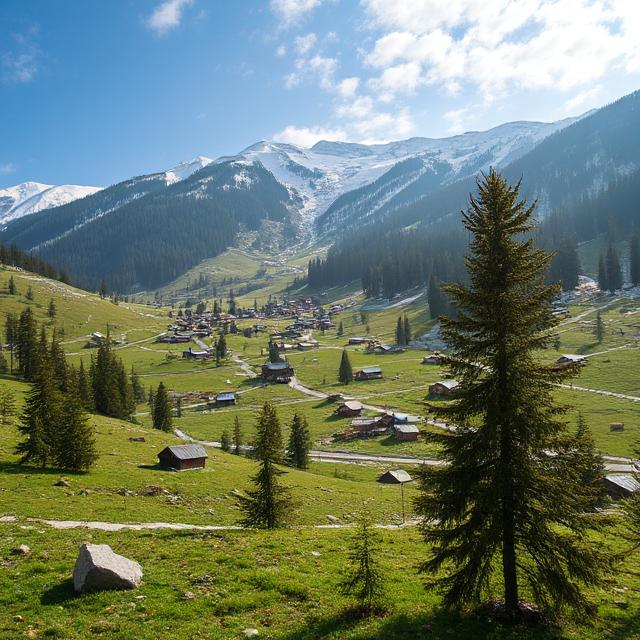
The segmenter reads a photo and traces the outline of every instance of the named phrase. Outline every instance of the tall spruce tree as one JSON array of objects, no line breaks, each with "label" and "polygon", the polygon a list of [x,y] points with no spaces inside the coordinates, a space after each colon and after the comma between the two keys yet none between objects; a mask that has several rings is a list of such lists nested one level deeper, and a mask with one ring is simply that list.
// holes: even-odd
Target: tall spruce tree
[{"label": "tall spruce tree", "polygon": [[395,337],[396,344],[400,346],[404,346],[406,344],[404,328],[404,323],[400,315],[397,320],[396,326]]},{"label": "tall spruce tree", "polygon": [[37,365],[32,380],[32,389],[28,392],[23,414],[18,429],[24,438],[16,447],[16,453],[21,456],[20,464],[32,463],[44,467],[51,463],[55,457],[58,431],[63,415],[63,400],[61,392],[55,382],[52,369],[46,348],[39,348],[37,355]]},{"label": "tall spruce tree", "polygon": [[4,330],[5,340],[10,352],[9,363],[9,371],[11,375],[13,375],[14,363],[14,352],[17,346],[19,331],[19,324],[15,314],[9,312],[6,316]]},{"label": "tall spruce tree", "polygon": [[630,239],[629,248],[629,274],[632,285],[636,286],[640,285],[640,233],[636,230]]},{"label": "tall spruce tree", "polygon": [[448,305],[445,297],[441,290],[440,284],[433,273],[430,277],[428,287],[428,305],[431,319],[436,319],[447,313],[447,309]]},{"label": "tall spruce tree", "polygon": [[236,455],[242,455],[243,437],[240,420],[237,414],[234,418],[233,433],[233,453]]},{"label": "tall spruce tree", "polygon": [[224,452],[231,452],[231,440],[227,429],[224,429],[221,435],[221,450]]},{"label": "tall spruce tree", "polygon": [[28,307],[21,312],[18,323],[17,332],[16,353],[20,371],[26,380],[32,380],[38,367],[37,325],[31,307]]},{"label": "tall spruce tree", "polygon": [[407,315],[405,315],[404,318],[404,331],[405,345],[407,345],[411,342],[412,338],[412,332],[410,323],[409,319]]},{"label": "tall spruce tree", "polygon": [[286,458],[288,465],[299,469],[306,470],[309,465],[309,452],[311,448],[311,438],[308,423],[305,416],[301,415],[296,412],[293,417],[291,425],[289,441]]},{"label": "tall spruce tree", "polygon": [[17,293],[17,287],[13,276],[10,276],[8,283],[8,293],[11,295],[16,295]]},{"label": "tall spruce tree", "polygon": [[164,383],[160,382],[154,397],[152,418],[154,428],[167,432],[172,431],[173,425],[173,412]]},{"label": "tall spruce tree", "polygon": [[135,403],[143,403],[146,399],[146,395],[143,387],[141,383],[138,375],[133,366],[132,366],[130,374],[130,380],[133,397]]},{"label": "tall spruce tree", "polygon": [[609,290],[609,283],[607,275],[607,270],[605,262],[603,255],[599,255],[597,278],[598,288],[603,292]]},{"label": "tall spruce tree", "polygon": [[347,350],[343,349],[341,357],[341,361],[339,366],[338,377],[339,382],[345,385],[347,385],[351,383],[353,379],[353,373],[352,368]]},{"label": "tall spruce tree", "polygon": [[607,290],[612,293],[621,288],[623,284],[623,278],[622,271],[618,254],[612,242],[610,242],[608,246],[605,262],[607,276]]},{"label": "tall spruce tree", "polygon": [[604,337],[605,333],[604,323],[603,322],[601,312],[602,311],[598,310],[596,316],[596,318],[594,330],[594,334],[598,342],[601,343]]},{"label": "tall spruce tree", "polygon": [[61,345],[58,339],[56,330],[54,328],[50,345],[49,355],[54,377],[60,391],[64,392],[67,390],[68,378],[69,373],[65,355]]},{"label": "tall spruce tree", "polygon": [[58,435],[55,448],[55,463],[60,468],[73,471],[86,471],[94,464],[97,459],[96,445],[92,427],[88,419],[77,385],[70,381],[64,397],[64,411],[62,412]]},{"label": "tall spruce tree", "polygon": [[352,595],[356,597],[361,614],[370,615],[381,608],[385,589],[384,575],[379,565],[377,555],[379,547],[379,541],[369,512],[363,512],[358,518],[358,526],[349,555],[349,566],[345,569],[346,576],[340,584],[340,590],[345,595]]},{"label": "tall spruce tree", "polygon": [[569,605],[584,615],[593,612],[580,587],[597,584],[606,561],[600,549],[587,543],[587,532],[600,523],[590,512],[591,491],[581,483],[576,437],[569,433],[554,398],[555,385],[577,372],[577,367],[562,369],[542,364],[536,355],[550,343],[554,321],[550,305],[559,288],[544,282],[551,256],[536,248],[529,236],[534,227],[533,208],[519,198],[519,183],[513,188],[493,170],[478,182],[478,196],[470,196],[470,206],[462,219],[472,238],[466,262],[471,284],[448,285],[446,291],[457,308],[457,319],[442,319],[442,337],[452,348],[446,364],[461,386],[450,404],[430,407],[433,415],[459,427],[452,433],[428,433],[427,440],[438,445],[446,466],[420,470],[420,494],[414,507],[423,518],[422,531],[431,548],[431,556],[422,566],[422,571],[442,574],[433,580],[444,592],[444,601],[447,607],[460,607],[483,600],[489,593],[494,578],[501,574],[504,593],[504,614],[507,620],[519,620],[521,583],[527,582],[532,600],[548,609]]},{"label": "tall spruce tree", "polygon": [[78,370],[77,379],[78,393],[82,403],[86,411],[93,411],[94,407],[92,392],[89,380],[84,367],[84,361],[81,359]]},{"label": "tall spruce tree", "polygon": [[280,424],[274,407],[269,403],[265,403],[258,416],[256,427],[257,434],[254,446],[254,455],[257,459],[259,467],[257,472],[252,478],[254,488],[247,491],[246,495],[238,497],[239,504],[244,514],[242,522],[244,526],[255,528],[273,529],[285,526],[290,520],[292,514],[293,502],[287,489],[280,484],[279,477],[285,473],[276,466],[282,461],[283,454],[282,439]]}]

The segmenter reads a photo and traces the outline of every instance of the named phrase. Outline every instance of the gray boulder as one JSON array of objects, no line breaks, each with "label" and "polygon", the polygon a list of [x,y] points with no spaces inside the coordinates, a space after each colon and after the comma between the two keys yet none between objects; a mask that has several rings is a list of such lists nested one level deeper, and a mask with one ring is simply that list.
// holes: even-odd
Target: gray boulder
[{"label": "gray boulder", "polygon": [[74,568],[73,575],[74,588],[76,592],[86,592],[119,589],[129,589],[137,587],[141,581],[143,573],[140,564],[113,552],[109,545],[85,543],[80,548],[79,554]]}]

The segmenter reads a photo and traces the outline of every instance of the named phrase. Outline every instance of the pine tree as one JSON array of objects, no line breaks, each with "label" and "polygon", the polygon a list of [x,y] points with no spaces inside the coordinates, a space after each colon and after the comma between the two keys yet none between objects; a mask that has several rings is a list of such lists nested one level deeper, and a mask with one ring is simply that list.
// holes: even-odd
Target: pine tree
[{"label": "pine tree", "polygon": [[605,334],[605,330],[604,325],[600,311],[598,310],[596,317],[595,327],[594,330],[594,334],[599,344],[602,342]]},{"label": "pine tree", "polygon": [[94,464],[97,459],[96,445],[92,427],[88,421],[78,387],[71,383],[67,392],[64,397],[64,409],[59,427],[59,435],[56,441],[55,450],[55,462],[60,468],[73,471],[86,471]]},{"label": "pine tree", "polygon": [[445,289],[457,308],[457,319],[442,319],[442,337],[452,348],[446,364],[461,386],[452,402],[430,408],[434,417],[459,426],[454,433],[429,433],[426,438],[439,446],[446,466],[420,470],[420,494],[414,506],[423,519],[422,531],[432,554],[420,569],[431,573],[444,572],[433,581],[444,591],[445,606],[458,607],[486,598],[495,576],[502,575],[505,618],[512,621],[520,618],[520,582],[528,583],[532,600],[546,608],[569,606],[586,615],[593,612],[580,587],[598,584],[606,559],[602,550],[586,543],[589,530],[601,522],[589,514],[591,491],[580,483],[575,453],[578,443],[561,418],[562,409],[554,402],[555,384],[577,373],[577,366],[562,369],[540,363],[536,355],[549,344],[555,322],[550,305],[559,287],[543,283],[551,256],[536,248],[528,237],[534,227],[533,208],[519,199],[519,184],[512,188],[493,170],[478,183],[478,197],[472,197],[463,224],[473,237],[466,262],[471,284],[450,285]]},{"label": "pine tree", "polygon": [[403,347],[406,343],[404,329],[404,323],[400,315],[397,320],[395,336],[396,344]]},{"label": "pine tree", "polygon": [[360,611],[363,615],[370,615],[381,608],[385,590],[384,581],[384,575],[377,560],[378,542],[370,515],[365,511],[359,516],[358,528],[349,552],[349,566],[345,569],[346,577],[340,584],[340,590],[343,595],[353,595],[357,599]]},{"label": "pine tree", "polygon": [[352,368],[347,350],[343,349],[339,368],[338,377],[339,382],[345,385],[347,385],[351,383],[353,379],[353,373]]},{"label": "pine tree", "polygon": [[16,414],[16,404],[14,392],[9,388],[0,389],[0,424],[5,425],[12,424],[14,417]]},{"label": "pine tree", "polygon": [[50,362],[53,370],[53,374],[60,391],[65,392],[67,387],[68,379],[68,368],[64,352],[57,337],[57,334],[54,328],[50,345],[49,354]]},{"label": "pine tree", "polygon": [[630,272],[630,280],[632,285],[636,286],[640,285],[640,234],[636,230],[630,240],[629,252]]},{"label": "pine tree", "polygon": [[428,288],[428,303],[431,319],[437,319],[447,312],[447,305],[446,300],[441,290],[441,288],[435,276],[432,274],[429,281]]},{"label": "pine tree", "polygon": [[231,450],[231,442],[230,437],[228,432],[225,428],[221,435],[221,450],[224,452],[230,452]]},{"label": "pine tree", "polygon": [[2,345],[0,345],[0,373],[5,373],[9,370],[8,369],[9,366],[3,349],[2,350]]},{"label": "pine tree", "polygon": [[607,275],[607,288],[609,292],[613,293],[621,288],[623,284],[623,277],[619,257],[612,243],[609,243],[605,260],[605,264]]},{"label": "pine tree", "polygon": [[149,388],[149,389],[147,401],[151,415],[153,415],[155,400],[154,392],[152,387]]},{"label": "pine tree", "polygon": [[411,342],[412,338],[412,333],[409,319],[407,315],[405,315],[404,318],[404,331],[405,345],[407,345]]},{"label": "pine tree", "polygon": [[607,276],[607,271],[604,258],[601,254],[598,263],[598,271],[597,278],[598,288],[603,292],[609,290],[609,284]]},{"label": "pine tree", "polygon": [[26,380],[32,380],[35,374],[38,365],[37,342],[37,325],[30,306],[21,312],[17,327],[18,331],[16,346],[16,352],[20,371]]},{"label": "pine tree", "polygon": [[341,320],[338,325],[336,335],[339,337],[344,335],[344,330],[343,323]]},{"label": "pine tree", "polygon": [[105,280],[103,279],[101,282],[99,293],[100,297],[104,299],[108,296],[108,288]]},{"label": "pine tree", "polygon": [[275,342],[270,341],[268,346],[269,356],[269,362],[273,363],[283,361],[279,353],[279,350]]},{"label": "pine tree", "polygon": [[9,295],[16,295],[17,293],[17,287],[14,280],[13,276],[10,276],[8,283],[8,291]]},{"label": "pine tree", "polygon": [[87,376],[84,366],[83,360],[81,360],[78,371],[77,382],[78,392],[83,406],[86,411],[93,411],[94,406],[91,388]]},{"label": "pine tree", "polygon": [[289,442],[286,456],[288,465],[299,469],[306,470],[309,465],[309,452],[311,448],[311,438],[308,424],[306,418],[295,412],[293,418],[291,425]]},{"label": "pine tree", "polygon": [[29,286],[27,290],[26,296],[27,300],[32,301],[33,301],[34,297],[33,291],[31,286]]},{"label": "pine tree", "polygon": [[219,338],[216,345],[216,356],[218,361],[224,359],[227,355],[227,348],[226,339],[223,333]]},{"label": "pine tree", "polygon": [[164,383],[160,381],[154,399],[153,412],[152,416],[154,428],[169,432],[173,430],[173,421],[172,410],[166,389]]},{"label": "pine tree", "polygon": [[254,454],[258,461],[259,467],[257,473],[252,479],[254,486],[245,496],[239,496],[238,501],[244,515],[242,522],[244,526],[255,528],[273,529],[285,526],[290,520],[293,503],[287,489],[280,484],[279,477],[285,473],[276,467],[282,460],[282,438],[279,421],[274,407],[269,403],[265,403],[258,417],[256,428],[257,434],[254,446]]},{"label": "pine tree", "polygon": [[14,363],[14,351],[17,345],[19,330],[19,324],[16,316],[12,313],[7,313],[5,321],[4,334],[6,343],[9,347],[10,355],[9,369],[10,375],[13,375]]},{"label": "pine tree", "polygon": [[579,476],[579,480],[585,489],[591,492],[590,504],[593,509],[603,505],[606,497],[603,481],[605,473],[605,466],[603,458],[598,452],[591,432],[582,413],[578,413],[576,429],[576,446],[574,452],[576,468]]},{"label": "pine tree", "polygon": [[51,462],[56,450],[55,442],[56,438],[56,432],[61,422],[63,412],[62,395],[56,385],[52,373],[46,350],[40,349],[37,355],[37,365],[32,382],[32,387],[27,396],[25,407],[18,430],[25,438],[16,446],[16,453],[21,455],[20,464],[31,463],[44,467]]},{"label": "pine tree", "polygon": [[52,319],[56,317],[57,313],[57,309],[55,303],[53,299],[50,299],[50,300],[47,313],[48,317]]},{"label": "pine tree", "polygon": [[131,388],[133,396],[135,403],[143,403],[146,399],[146,395],[143,387],[141,383],[138,375],[133,366],[132,365],[130,375],[130,380]]},{"label": "pine tree", "polygon": [[242,455],[243,435],[242,433],[240,421],[237,415],[234,417],[233,436],[233,453],[236,455]]}]

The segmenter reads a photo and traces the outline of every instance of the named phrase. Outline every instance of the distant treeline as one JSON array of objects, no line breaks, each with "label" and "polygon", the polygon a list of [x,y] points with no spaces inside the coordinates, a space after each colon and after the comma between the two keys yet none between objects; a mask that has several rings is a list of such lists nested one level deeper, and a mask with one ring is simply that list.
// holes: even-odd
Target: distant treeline
[{"label": "distant treeline", "polygon": [[18,249],[16,245],[6,246],[0,243],[0,264],[17,267],[46,277],[58,280],[65,283],[69,283],[69,277],[65,269],[59,270],[48,262],[29,252],[25,252]]}]

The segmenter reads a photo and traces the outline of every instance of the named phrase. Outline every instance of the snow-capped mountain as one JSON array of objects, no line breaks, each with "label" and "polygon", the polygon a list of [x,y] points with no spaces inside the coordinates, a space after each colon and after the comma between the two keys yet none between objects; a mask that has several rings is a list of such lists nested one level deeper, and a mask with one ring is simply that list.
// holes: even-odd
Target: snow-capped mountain
[{"label": "snow-capped mountain", "polygon": [[[308,230],[317,218],[324,228],[329,222],[325,215],[339,197],[374,183],[391,170],[394,182],[393,188],[383,190],[378,199],[367,194],[366,205],[369,216],[392,197],[420,178],[430,190],[492,166],[503,166],[527,153],[543,139],[575,122],[577,117],[553,123],[525,122],[508,123],[483,132],[472,132],[441,139],[419,138],[374,145],[322,141],[310,148],[301,148],[291,144],[263,141],[249,147],[233,158],[261,164],[282,184],[302,201],[301,216]],[[403,180],[400,176],[402,163],[414,157],[417,161]],[[337,221],[346,214],[342,210],[333,222]],[[227,162],[230,157],[222,157],[215,162]]]},{"label": "snow-capped mountain", "polygon": [[212,159],[202,156],[198,156],[190,160],[181,162],[172,169],[166,171],[165,174],[166,180],[168,185],[183,180],[187,178],[197,171],[212,163]]},{"label": "snow-capped mountain", "polygon": [[0,225],[29,214],[53,207],[59,206],[97,192],[99,187],[72,185],[61,185],[57,186],[44,184],[36,182],[26,182],[15,186],[0,190]]}]

